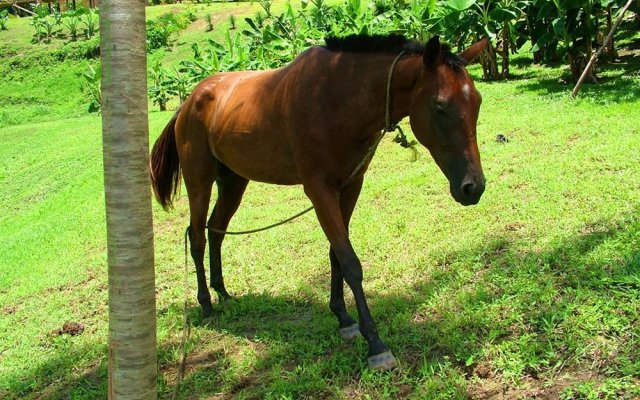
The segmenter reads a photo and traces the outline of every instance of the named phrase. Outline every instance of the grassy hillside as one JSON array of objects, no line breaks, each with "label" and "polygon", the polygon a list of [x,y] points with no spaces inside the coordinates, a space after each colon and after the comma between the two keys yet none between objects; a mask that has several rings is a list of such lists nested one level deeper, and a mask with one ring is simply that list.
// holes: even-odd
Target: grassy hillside
[{"label": "grassy hillside", "polygon": [[[480,205],[464,209],[450,198],[446,181],[423,148],[417,161],[388,138],[383,141],[371,166],[352,224],[352,241],[365,267],[365,289],[382,335],[400,362],[399,368],[384,374],[365,369],[365,342],[343,343],[328,307],[329,285],[328,244],[312,214],[277,229],[242,237],[227,237],[222,251],[226,286],[238,299],[204,324],[195,297],[195,277],[190,262],[185,283],[183,236],[188,217],[186,197],[180,199],[175,210],[167,214],[154,204],[156,251],[160,398],[170,398],[176,383],[185,295],[191,329],[187,370],[179,398],[479,398],[635,398],[640,396],[640,180],[640,67],[637,32],[624,39],[619,63],[602,66],[600,84],[585,86],[578,100],[569,100],[564,68],[533,67],[526,52],[516,59],[510,82],[476,82],[484,99],[477,131],[488,185]],[[90,60],[70,59],[14,68],[0,79],[0,328],[0,398],[105,398],[106,388],[107,286],[100,116],[87,114],[79,76]],[[309,205],[300,187],[280,187],[251,183],[231,229],[243,229],[269,224]],[[26,56],[54,52],[59,45],[31,45],[27,20],[11,21],[10,31],[0,32],[0,70]],[[190,51],[190,43],[207,39],[197,20],[181,34],[171,50],[150,54],[170,66]],[[151,141],[157,136],[172,112],[150,114]],[[198,13],[246,9],[251,4],[198,6]],[[65,322],[81,322],[86,329],[78,336],[59,333]],[[167,9],[150,7],[149,18]],[[495,141],[498,133],[508,137],[507,144]],[[482,75],[476,67],[470,68],[475,77]]]}]

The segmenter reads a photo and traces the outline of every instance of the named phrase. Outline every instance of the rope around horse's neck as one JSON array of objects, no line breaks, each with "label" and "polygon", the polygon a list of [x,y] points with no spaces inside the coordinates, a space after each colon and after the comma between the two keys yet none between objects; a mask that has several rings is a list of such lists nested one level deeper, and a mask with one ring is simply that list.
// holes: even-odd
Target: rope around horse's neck
[{"label": "rope around horse's neck", "polygon": [[402,129],[398,124],[394,124],[391,119],[391,90],[393,73],[398,62],[405,53],[403,50],[394,60],[391,66],[389,75],[388,76],[386,96],[385,124],[385,128],[383,129],[383,133],[397,131],[399,132],[394,139],[394,141],[403,147],[412,150],[413,154],[412,161],[416,161],[418,153],[415,147],[417,143],[416,141],[408,141],[408,140]]},{"label": "rope around horse's neck", "polygon": [[[354,180],[358,173],[372,157],[380,142],[386,133],[398,130],[399,133],[394,140],[402,145],[403,147],[412,148],[413,144],[409,143],[401,128],[396,124],[392,124],[391,119],[391,88],[393,75],[398,62],[405,53],[405,51],[401,51],[393,61],[390,67],[387,81],[386,92],[385,115],[385,126],[379,136],[369,149],[366,155],[354,169],[346,181],[340,189],[347,187]],[[285,224],[300,217],[315,208],[311,206],[306,209],[284,220],[259,228],[241,231],[230,231],[218,229],[207,225],[207,229],[219,234],[232,235],[242,235],[260,232]]]},{"label": "rope around horse's neck", "polygon": [[391,119],[391,90],[393,74],[396,66],[400,59],[405,53],[405,51],[401,51],[396,57],[393,61],[391,65],[387,80],[386,95],[385,120],[385,126],[383,130],[383,134],[387,132],[391,132],[399,128],[397,124],[392,124]]}]

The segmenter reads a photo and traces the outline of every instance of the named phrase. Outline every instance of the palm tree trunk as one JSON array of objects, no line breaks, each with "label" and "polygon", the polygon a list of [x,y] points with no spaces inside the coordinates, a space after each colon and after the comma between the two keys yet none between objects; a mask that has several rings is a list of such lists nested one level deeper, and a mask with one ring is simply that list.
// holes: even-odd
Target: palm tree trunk
[{"label": "palm tree trunk", "polygon": [[148,160],[148,134],[145,23],[145,0],[106,0],[101,2],[100,15],[102,74],[102,106],[104,173],[107,222],[107,235],[109,275],[109,399],[155,399],[157,395],[156,387],[157,365],[153,232]]}]

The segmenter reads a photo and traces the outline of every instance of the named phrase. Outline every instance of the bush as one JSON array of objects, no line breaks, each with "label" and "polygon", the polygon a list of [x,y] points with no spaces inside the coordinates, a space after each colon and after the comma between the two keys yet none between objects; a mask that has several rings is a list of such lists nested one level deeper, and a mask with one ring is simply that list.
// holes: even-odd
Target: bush
[{"label": "bush", "polygon": [[155,63],[152,67],[150,73],[152,80],[152,85],[149,86],[148,91],[153,103],[158,105],[161,111],[166,111],[166,105],[172,96],[171,80],[165,70],[161,67],[159,63]]},{"label": "bush", "polygon": [[6,9],[1,11],[0,12],[0,30],[7,30],[7,26],[6,25],[9,17],[8,16],[8,10]]},{"label": "bush", "polygon": [[87,69],[82,75],[84,79],[83,91],[87,96],[89,100],[88,112],[100,112],[101,106],[101,92],[100,88],[101,74],[101,69],[99,64],[97,68],[94,68],[91,64],[87,64]]},{"label": "bush", "polygon": [[92,38],[98,29],[99,20],[97,12],[94,10],[85,11],[80,21],[85,25],[86,28],[84,32],[87,39]]},{"label": "bush", "polygon": [[192,11],[188,10],[177,15],[170,13],[164,14],[154,19],[147,21],[146,33],[147,37],[147,50],[150,51],[164,47],[168,47],[170,43],[170,39],[171,35],[186,28],[196,17]]},{"label": "bush", "polygon": [[34,41],[39,42],[43,40],[49,42],[52,37],[59,32],[59,23],[58,19],[50,16],[34,16],[30,24],[34,27],[36,31],[34,35]]},{"label": "bush", "polygon": [[205,18],[207,25],[206,31],[208,32],[213,30],[214,29],[213,25],[212,18],[211,14],[206,14]]},{"label": "bush", "polygon": [[72,40],[77,40],[80,21],[80,19],[74,15],[70,16],[68,16],[63,20],[62,24],[69,30],[71,37]]},{"label": "bush", "polygon": [[84,59],[93,59],[99,57],[100,53],[100,42],[98,37],[94,37],[86,41],[68,43],[52,53],[59,61],[63,61],[67,59],[81,60]]}]

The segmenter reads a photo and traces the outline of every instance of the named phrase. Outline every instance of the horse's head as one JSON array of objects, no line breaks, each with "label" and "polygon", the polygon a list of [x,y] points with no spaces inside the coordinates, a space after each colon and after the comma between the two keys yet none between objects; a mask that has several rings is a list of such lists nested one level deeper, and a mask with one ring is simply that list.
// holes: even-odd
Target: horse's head
[{"label": "horse's head", "polygon": [[420,143],[427,147],[439,167],[450,182],[450,190],[454,199],[463,205],[477,204],[486,187],[476,139],[476,128],[481,98],[464,66],[479,54],[487,44],[486,38],[472,46],[459,55],[454,55],[441,45],[438,37],[434,37],[425,46],[422,70],[411,100],[410,121],[413,132]]}]

